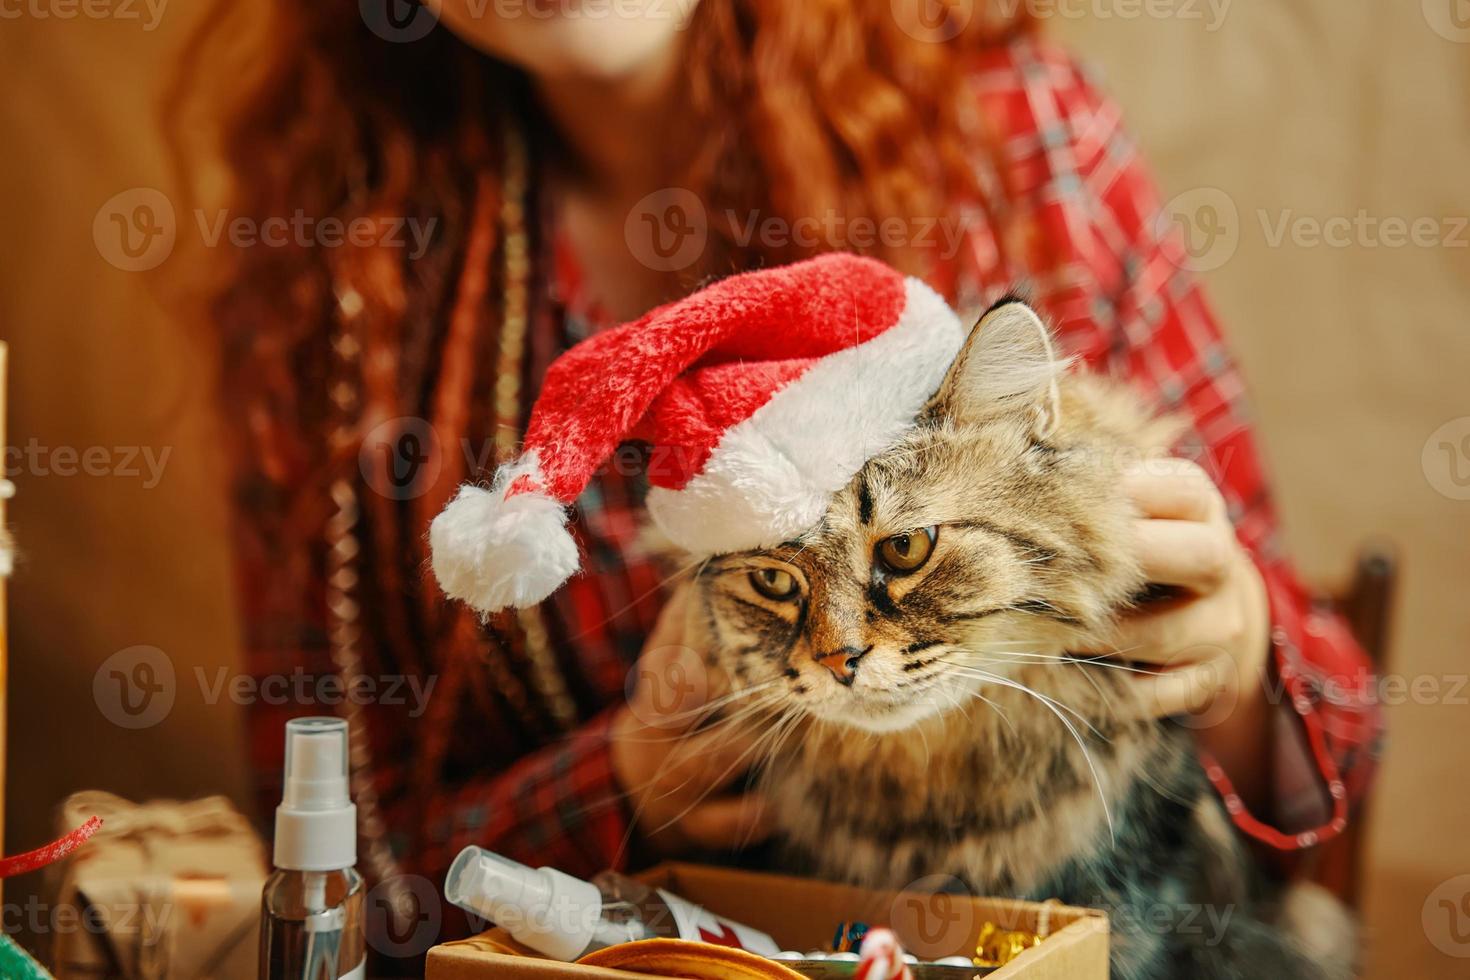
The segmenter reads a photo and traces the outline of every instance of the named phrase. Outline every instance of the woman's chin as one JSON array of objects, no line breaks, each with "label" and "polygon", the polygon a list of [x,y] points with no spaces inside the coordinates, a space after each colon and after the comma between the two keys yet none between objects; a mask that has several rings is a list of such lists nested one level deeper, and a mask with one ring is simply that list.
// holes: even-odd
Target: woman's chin
[{"label": "woman's chin", "polygon": [[691,0],[670,0],[664,5],[650,4],[646,10],[630,16],[598,5],[581,6],[564,0],[559,4],[542,4],[544,11],[531,0],[498,0],[500,16],[485,17],[469,0],[444,0],[439,14],[444,24],[468,43],[493,56],[515,65],[544,81],[621,81],[665,62],[695,5]]}]

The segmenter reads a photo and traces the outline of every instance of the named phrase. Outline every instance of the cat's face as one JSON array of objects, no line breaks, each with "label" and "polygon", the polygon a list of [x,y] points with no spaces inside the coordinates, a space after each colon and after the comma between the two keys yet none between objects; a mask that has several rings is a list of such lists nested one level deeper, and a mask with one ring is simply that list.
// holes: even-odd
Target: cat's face
[{"label": "cat's face", "polygon": [[1128,538],[1133,514],[1115,485],[1122,447],[1145,437],[1146,419],[1126,395],[1089,380],[1061,375],[1035,314],[1018,303],[992,310],[972,335],[922,424],[899,446],[873,460],[834,500],[821,523],[799,539],[768,550],[721,556],[704,565],[697,582],[718,664],[734,688],[764,687],[766,703],[870,731],[892,731],[967,703],[990,684],[1003,684],[1036,655],[1055,656],[1089,638],[1105,635],[1114,612],[1141,585]]}]

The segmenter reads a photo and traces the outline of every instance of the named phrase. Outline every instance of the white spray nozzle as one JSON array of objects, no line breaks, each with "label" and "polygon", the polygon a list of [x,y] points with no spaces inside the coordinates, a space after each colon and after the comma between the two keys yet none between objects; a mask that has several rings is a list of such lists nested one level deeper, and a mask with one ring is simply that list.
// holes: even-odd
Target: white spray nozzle
[{"label": "white spray nozzle", "polygon": [[356,862],[356,812],[349,794],[348,724],[342,719],[323,717],[293,719],[286,724],[285,760],[282,802],[276,812],[274,863],[279,868],[322,871],[352,867]]},{"label": "white spray nozzle", "polygon": [[282,806],[298,810],[323,810],[350,804],[348,781],[347,723],[341,719],[323,718],[305,718],[288,721],[286,728],[284,782]]},{"label": "white spray nozzle", "polygon": [[595,885],[550,868],[534,869],[484,849],[471,845],[462,850],[453,862],[445,879],[445,895],[449,902],[505,929],[518,941],[549,957],[570,962],[583,954],[593,938],[602,913],[602,895]]}]

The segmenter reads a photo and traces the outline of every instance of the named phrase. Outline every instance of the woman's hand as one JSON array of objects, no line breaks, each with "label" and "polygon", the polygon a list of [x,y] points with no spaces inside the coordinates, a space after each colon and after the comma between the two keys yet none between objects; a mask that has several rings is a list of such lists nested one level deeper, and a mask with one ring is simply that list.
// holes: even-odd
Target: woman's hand
[{"label": "woman's hand", "polygon": [[1263,676],[1269,650],[1269,611],[1264,582],[1252,559],[1238,541],[1219,490],[1199,465],[1183,459],[1152,460],[1136,465],[1125,474],[1124,487],[1141,513],[1136,525],[1137,554],[1149,582],[1171,587],[1175,596],[1143,605],[1122,621],[1115,650],[1118,656],[1154,672],[1134,675],[1145,704],[1159,717],[1180,716],[1195,730],[1203,746],[1216,757],[1247,802],[1259,801],[1269,783],[1270,705]]},{"label": "woman's hand", "polygon": [[753,732],[732,729],[733,724],[719,724],[704,732],[691,731],[712,693],[712,678],[701,657],[685,643],[688,593],[682,588],[672,596],[648,638],[637,665],[637,682],[628,704],[619,711],[613,723],[611,757],[615,777],[628,796],[639,828],[655,849],[664,854],[675,854],[697,848],[726,848],[760,840],[769,835],[764,802],[758,795],[727,792],[743,775],[753,758]]}]

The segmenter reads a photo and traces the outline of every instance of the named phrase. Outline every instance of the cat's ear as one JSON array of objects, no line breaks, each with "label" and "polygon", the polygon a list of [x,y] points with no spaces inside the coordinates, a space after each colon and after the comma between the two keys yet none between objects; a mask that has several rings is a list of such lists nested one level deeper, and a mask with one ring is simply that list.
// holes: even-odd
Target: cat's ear
[{"label": "cat's ear", "polygon": [[1021,411],[1034,415],[1038,435],[1046,435],[1058,425],[1060,408],[1057,382],[1069,363],[1057,355],[1048,329],[1036,312],[1021,299],[1009,295],[992,306],[974,327],[929,406],[931,412],[962,421],[977,421],[1000,412]]}]

